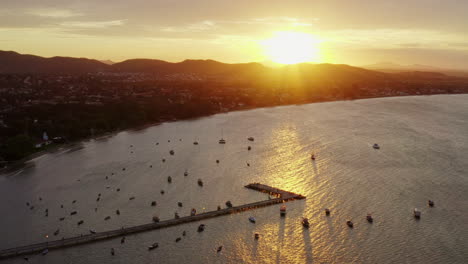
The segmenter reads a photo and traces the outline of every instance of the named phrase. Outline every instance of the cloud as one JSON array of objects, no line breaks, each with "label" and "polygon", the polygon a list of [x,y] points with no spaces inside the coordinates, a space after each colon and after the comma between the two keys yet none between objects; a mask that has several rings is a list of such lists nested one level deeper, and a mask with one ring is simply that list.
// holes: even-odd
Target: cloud
[{"label": "cloud", "polygon": [[58,24],[62,27],[66,28],[87,29],[102,29],[111,27],[120,26],[124,25],[126,21],[125,19],[121,20],[101,21],[68,21]]},{"label": "cloud", "polygon": [[83,16],[84,14],[83,13],[75,12],[71,10],[67,9],[47,8],[40,8],[36,9],[32,9],[26,10],[25,14],[30,15],[42,17],[53,18],[67,18],[79,16]]}]

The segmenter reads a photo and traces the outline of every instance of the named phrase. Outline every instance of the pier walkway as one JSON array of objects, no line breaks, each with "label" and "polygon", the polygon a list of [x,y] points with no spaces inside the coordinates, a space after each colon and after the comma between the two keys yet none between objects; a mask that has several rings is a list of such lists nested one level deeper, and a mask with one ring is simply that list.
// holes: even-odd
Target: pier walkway
[{"label": "pier walkway", "polygon": [[2,250],[0,250],[0,259],[8,258],[23,255],[39,253],[46,249],[50,250],[67,247],[109,239],[141,232],[163,228],[220,216],[244,211],[281,203],[292,200],[302,199],[306,198],[304,196],[261,184],[257,183],[245,185],[246,189],[247,188],[275,195],[277,198],[231,207],[219,210],[202,213],[192,216],[181,217],[177,219],[173,219],[130,227],[123,228],[115,230],[101,232],[58,240],[34,244]]}]

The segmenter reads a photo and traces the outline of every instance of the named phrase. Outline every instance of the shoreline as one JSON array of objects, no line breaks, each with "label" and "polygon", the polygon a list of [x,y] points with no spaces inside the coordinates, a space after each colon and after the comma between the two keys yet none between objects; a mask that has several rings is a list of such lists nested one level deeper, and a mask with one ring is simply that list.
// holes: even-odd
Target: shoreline
[{"label": "shoreline", "polygon": [[115,131],[104,132],[104,133],[83,138],[66,143],[54,145],[52,147],[34,152],[19,160],[8,162],[6,162],[6,166],[0,169],[0,175],[19,170],[29,162],[43,155],[53,153],[63,149],[65,150],[86,142],[92,140],[97,140],[112,136],[119,133],[127,131],[135,131],[142,130],[165,123],[183,121],[195,120],[200,118],[204,118],[220,114],[242,111],[248,111],[257,109],[278,107],[285,106],[301,105],[322,103],[337,102],[352,101],[384,98],[407,97],[412,96],[414,97],[440,95],[451,95],[468,94],[468,93],[445,93],[443,94],[431,94],[409,95],[387,96],[375,96],[337,100],[324,100],[313,102],[298,103],[258,107],[247,107],[240,109],[219,112],[207,115],[183,119],[171,118],[167,120],[163,120],[134,127],[131,127]]}]

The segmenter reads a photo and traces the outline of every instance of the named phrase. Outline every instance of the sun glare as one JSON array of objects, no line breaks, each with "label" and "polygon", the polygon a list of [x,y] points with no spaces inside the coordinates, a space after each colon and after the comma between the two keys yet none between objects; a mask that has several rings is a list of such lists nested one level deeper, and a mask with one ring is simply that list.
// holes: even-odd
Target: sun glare
[{"label": "sun glare", "polygon": [[262,41],[263,46],[267,57],[274,62],[282,64],[292,64],[306,62],[318,61],[320,58],[318,43],[319,45],[319,40],[315,37],[313,35],[301,32],[294,32],[286,31],[284,32],[277,32],[272,38]]}]

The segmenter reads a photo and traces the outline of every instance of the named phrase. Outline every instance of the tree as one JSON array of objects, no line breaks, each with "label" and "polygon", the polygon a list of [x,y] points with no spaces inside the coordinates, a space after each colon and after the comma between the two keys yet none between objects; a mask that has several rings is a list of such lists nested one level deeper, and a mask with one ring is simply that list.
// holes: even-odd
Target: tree
[{"label": "tree", "polygon": [[5,159],[9,161],[18,160],[24,157],[33,152],[34,148],[34,146],[32,140],[27,136],[23,134],[21,134],[11,138],[6,142],[6,146],[4,151],[4,155]]}]

